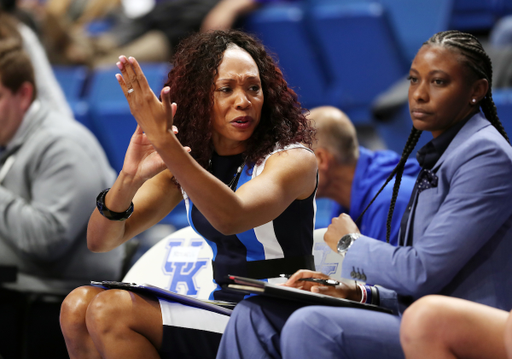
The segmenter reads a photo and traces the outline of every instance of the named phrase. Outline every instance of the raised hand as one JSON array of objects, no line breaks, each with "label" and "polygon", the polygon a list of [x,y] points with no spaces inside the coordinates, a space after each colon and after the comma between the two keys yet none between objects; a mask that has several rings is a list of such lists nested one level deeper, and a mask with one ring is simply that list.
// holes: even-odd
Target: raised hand
[{"label": "raised hand", "polygon": [[131,178],[132,178],[136,181],[143,182],[159,173],[165,169],[166,165],[138,124],[137,127],[131,138],[129,146],[126,153],[122,171]]},{"label": "raised hand", "polygon": [[[167,168],[166,165],[145,134],[139,125],[138,125],[132,137],[127,151],[125,156],[125,160],[123,166],[123,173],[136,181],[142,182],[146,181]],[[178,133],[176,126],[172,126],[172,130],[174,134]],[[186,146],[184,148],[190,153],[190,148]]]},{"label": "raised hand", "polygon": [[176,104],[171,104],[169,87],[163,87],[161,94],[162,102],[157,98],[151,89],[143,72],[135,58],[131,57],[129,59],[124,56],[120,56],[120,61],[116,64],[121,71],[122,75],[117,74],[116,77],[125,95],[130,107],[131,112],[138,124],[151,142],[160,135],[166,135],[167,131],[172,131],[173,117],[176,111]]}]

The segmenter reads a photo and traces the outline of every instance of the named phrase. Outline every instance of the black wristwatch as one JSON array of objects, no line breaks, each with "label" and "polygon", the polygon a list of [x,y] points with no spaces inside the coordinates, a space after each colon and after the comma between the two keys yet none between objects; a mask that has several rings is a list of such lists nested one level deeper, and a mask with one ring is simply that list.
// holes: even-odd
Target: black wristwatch
[{"label": "black wristwatch", "polygon": [[356,239],[357,239],[362,235],[359,233],[351,233],[344,235],[339,241],[337,245],[337,250],[338,254],[344,257],[346,253]]},{"label": "black wristwatch", "polygon": [[108,209],[105,204],[105,197],[108,192],[111,188],[108,188],[99,193],[96,199],[96,205],[99,212],[101,214],[106,218],[110,220],[117,221],[123,221],[129,218],[132,214],[134,209],[133,202],[132,202],[127,210],[123,212],[115,212]]}]

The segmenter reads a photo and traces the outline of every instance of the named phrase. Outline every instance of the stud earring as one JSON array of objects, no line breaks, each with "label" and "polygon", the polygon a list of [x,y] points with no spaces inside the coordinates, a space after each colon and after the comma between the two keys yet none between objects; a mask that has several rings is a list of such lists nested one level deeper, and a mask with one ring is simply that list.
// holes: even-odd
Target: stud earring
[{"label": "stud earring", "polygon": [[476,103],[476,99],[474,97],[472,100],[473,105],[474,104]]}]

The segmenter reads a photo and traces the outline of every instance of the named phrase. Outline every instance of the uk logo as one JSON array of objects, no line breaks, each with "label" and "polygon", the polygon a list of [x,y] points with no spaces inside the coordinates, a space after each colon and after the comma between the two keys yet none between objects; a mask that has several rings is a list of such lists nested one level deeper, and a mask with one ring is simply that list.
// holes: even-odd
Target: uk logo
[{"label": "uk logo", "polygon": [[327,275],[335,274],[338,268],[339,263],[326,263],[327,255],[332,252],[332,251],[328,245],[324,243],[314,243],[314,251],[315,267],[321,272]]},{"label": "uk logo", "polygon": [[207,258],[198,258],[202,246],[207,244],[202,239],[191,239],[190,245],[184,246],[185,239],[170,239],[166,248],[168,249],[166,259],[163,268],[164,273],[170,276],[170,283],[168,288],[170,291],[195,297],[198,293],[199,287],[195,278],[202,269],[206,268],[207,264],[211,259]]}]

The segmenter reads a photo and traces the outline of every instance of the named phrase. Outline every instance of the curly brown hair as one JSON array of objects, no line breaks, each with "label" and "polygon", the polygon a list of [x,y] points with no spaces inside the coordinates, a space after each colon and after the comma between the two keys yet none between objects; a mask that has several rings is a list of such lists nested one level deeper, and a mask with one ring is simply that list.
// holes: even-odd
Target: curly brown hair
[{"label": "curly brown hair", "polygon": [[192,34],[180,43],[171,62],[173,67],[168,76],[168,80],[165,85],[170,87],[171,100],[179,105],[174,121],[179,130],[178,138],[183,145],[191,146],[191,154],[202,167],[206,168],[213,152],[211,114],[214,102],[213,91],[215,78],[224,53],[229,44],[234,44],[248,52],[257,64],[260,75],[264,97],[264,103],[262,108],[261,121],[248,141],[245,156],[246,163],[258,163],[277,146],[283,147],[289,144],[299,142],[311,146],[315,131],[306,117],[295,92],[289,88],[279,68],[260,42],[254,37],[240,31],[231,30]]}]

